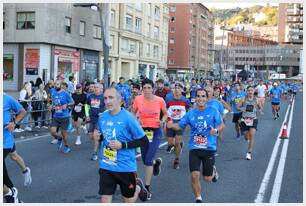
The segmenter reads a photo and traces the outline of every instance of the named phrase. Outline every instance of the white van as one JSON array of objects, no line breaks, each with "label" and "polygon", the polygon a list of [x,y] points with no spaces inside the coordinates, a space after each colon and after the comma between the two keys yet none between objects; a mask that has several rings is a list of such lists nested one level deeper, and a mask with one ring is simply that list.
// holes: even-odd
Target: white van
[{"label": "white van", "polygon": [[272,73],[271,75],[270,73],[269,80],[281,79],[285,79],[286,78],[286,74],[280,73]]}]

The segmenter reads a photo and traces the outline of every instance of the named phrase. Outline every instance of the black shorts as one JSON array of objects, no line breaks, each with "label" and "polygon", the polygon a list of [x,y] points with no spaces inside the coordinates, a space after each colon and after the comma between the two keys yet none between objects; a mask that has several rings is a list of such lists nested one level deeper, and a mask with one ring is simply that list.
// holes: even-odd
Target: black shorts
[{"label": "black shorts", "polygon": [[280,103],[271,102],[272,105],[276,106],[280,105]]},{"label": "black shorts", "polygon": [[292,91],[293,95],[296,95],[298,93],[293,91],[293,93]]},{"label": "black shorts", "polygon": [[9,153],[12,153],[16,151],[16,147],[14,142],[13,148],[5,149],[3,149],[3,159],[5,159]]},{"label": "black shorts", "polygon": [[253,128],[257,130],[258,120],[259,119],[254,119],[253,122],[253,126],[247,126],[242,120],[241,123],[240,122],[242,132],[250,131],[248,130],[251,128]]},{"label": "black shorts", "polygon": [[241,118],[242,116],[242,112],[238,113],[233,113],[233,117],[232,121],[233,123],[237,123]]},{"label": "black shorts", "polygon": [[[166,131],[166,136],[168,137],[172,137],[174,138],[176,136],[183,136],[184,130],[185,129],[177,131],[172,129],[167,128]],[[173,120],[173,123],[177,123],[181,120]]]},{"label": "black shorts", "polygon": [[194,149],[189,151],[189,166],[190,172],[196,171],[200,171],[200,167],[202,162],[202,175],[205,176],[212,176],[213,174],[213,167],[215,163],[215,155],[214,157],[215,151],[207,151],[200,149]]},{"label": "black shorts", "polygon": [[63,130],[67,130],[69,125],[69,117],[63,118],[57,118],[55,116],[52,120],[51,127],[61,128],[59,129]]},{"label": "black shorts", "polygon": [[113,195],[115,192],[117,184],[120,186],[121,193],[125,198],[129,198],[133,197],[136,189],[136,179],[137,175],[136,172],[116,172],[103,169],[100,168],[99,171],[100,178],[99,183],[99,194],[102,195]]},{"label": "black shorts", "polygon": [[72,113],[72,117],[75,122],[78,121],[79,118],[83,120],[84,120],[85,114],[79,113]]}]

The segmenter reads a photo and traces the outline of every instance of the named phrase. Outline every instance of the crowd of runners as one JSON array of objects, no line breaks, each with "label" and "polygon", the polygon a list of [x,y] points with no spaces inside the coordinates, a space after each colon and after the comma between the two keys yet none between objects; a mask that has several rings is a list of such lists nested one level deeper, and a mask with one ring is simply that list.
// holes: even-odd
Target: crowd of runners
[{"label": "crowd of runners", "polygon": [[[131,79],[127,81],[122,77],[108,88],[104,87],[103,81],[93,83],[88,81],[76,84],[72,75],[67,82],[59,79],[55,81],[50,80],[45,86],[40,78],[34,83],[25,83],[18,100],[6,94],[3,97],[3,150],[4,198],[6,202],[21,202],[18,198],[18,191],[10,179],[4,160],[8,156],[18,164],[24,176],[24,185],[28,187],[32,183],[31,171],[21,156],[17,153],[14,141],[14,132],[32,131],[29,120],[32,116],[36,128],[50,128],[50,133],[53,138],[51,143],[56,145],[59,151],[68,154],[71,150],[68,139],[72,139],[76,145],[81,145],[84,137],[88,136],[92,141],[92,153],[87,154],[92,161],[99,161],[99,193],[103,203],[112,202],[112,196],[119,184],[124,202],[135,202],[138,198],[142,201],[148,201],[154,197],[151,191],[152,176],[158,176],[161,172],[162,158],[156,156],[161,141],[164,137],[168,140],[167,153],[174,153],[173,164],[173,169],[179,169],[181,165],[182,148],[187,147],[189,151],[189,167],[193,192],[197,203],[202,203],[200,178],[201,174],[206,182],[218,182],[218,173],[215,163],[218,141],[231,136],[238,139],[242,137],[248,142],[245,155],[245,160],[251,160],[256,131],[267,99],[271,103],[272,115],[271,120],[277,120],[280,116],[280,105],[282,101],[289,101],[301,88],[301,84],[296,81],[290,82],[278,80],[274,81],[267,81],[250,79],[246,81],[227,81],[195,79],[180,81],[167,81],[160,79],[155,82],[146,78],[137,81]],[[137,177],[136,154],[141,154],[144,170],[144,178]],[[225,126],[235,126],[236,134],[224,134],[223,130]],[[184,129],[190,126],[189,140],[184,143],[183,139]],[[233,124],[224,121],[226,116],[231,115]],[[82,131],[87,134],[81,135]]]}]

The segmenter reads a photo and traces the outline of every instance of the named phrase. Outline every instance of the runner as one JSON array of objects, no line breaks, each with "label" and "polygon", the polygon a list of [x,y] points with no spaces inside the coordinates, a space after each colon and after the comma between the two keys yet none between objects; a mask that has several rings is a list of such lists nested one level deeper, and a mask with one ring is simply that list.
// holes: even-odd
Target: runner
[{"label": "runner", "polygon": [[99,142],[95,141],[93,137],[93,133],[97,126],[97,122],[100,114],[102,114],[105,108],[103,93],[103,85],[96,83],[94,87],[95,91],[95,92],[88,97],[87,100],[86,104],[89,105],[89,110],[85,111],[86,115],[86,119],[90,122],[89,130],[88,131],[90,139],[93,140],[93,153],[91,159],[91,160],[95,161],[98,160],[98,152]]},{"label": "runner", "polygon": [[125,109],[121,107],[122,98],[120,92],[113,88],[107,88],[104,94],[104,99],[107,111],[100,115],[98,122],[98,130],[100,131],[95,130],[94,135],[95,140],[101,142],[100,147],[100,155],[101,153],[99,174],[100,174],[99,188],[99,193],[101,196],[101,203],[112,203],[112,197],[115,192],[117,184],[120,186],[122,196],[125,203],[132,203],[136,201],[138,197],[143,201],[146,201],[148,193],[141,179],[136,177],[137,166],[136,162],[135,149],[137,147],[148,145],[148,138],[146,137],[144,132],[134,116]]},{"label": "runner", "polygon": [[[22,168],[24,176],[24,185],[26,186],[30,185],[32,181],[30,169],[26,167],[23,160],[17,153],[14,141],[13,131],[16,126],[22,119],[26,114],[25,110],[19,102],[10,96],[3,94],[3,193],[6,203],[15,203],[22,202],[18,200],[18,190],[14,186],[8,174],[6,166],[5,160],[8,155],[15,158],[16,163]],[[12,117],[11,113],[12,111],[16,113],[15,121]]]},{"label": "runner", "polygon": [[195,103],[196,95],[197,88],[198,90],[200,87],[200,85],[195,82],[197,81],[193,78],[191,79],[190,94],[190,101],[193,105]]},{"label": "runner", "polygon": [[[175,86],[173,94],[166,97],[166,103],[168,110],[168,115],[173,122],[176,123],[184,116],[189,108],[191,108],[191,104],[189,100],[185,97],[182,94],[183,88],[184,86],[180,83],[176,83]],[[173,164],[173,168],[175,169],[179,169],[179,157],[181,153],[183,145],[182,138],[184,130],[176,131],[172,129],[167,129],[166,134],[169,140],[170,138],[171,140],[167,142],[169,143],[170,141],[170,145],[174,145],[175,147],[175,159]],[[175,144],[174,142],[175,139]]]},{"label": "runner", "polygon": [[235,83],[234,84],[234,90],[231,95],[231,102],[233,114],[233,117],[232,122],[235,123],[235,127],[237,135],[236,136],[237,140],[239,140],[241,135],[240,126],[240,121],[242,114],[242,112],[236,109],[236,106],[239,104],[243,97],[245,97],[245,92],[241,91],[241,85],[237,82]]},{"label": "runner", "polygon": [[260,80],[259,85],[256,86],[255,91],[257,91],[257,96],[259,101],[260,107],[261,109],[259,111],[262,116],[264,114],[262,110],[263,110],[265,104],[265,100],[267,89],[265,85],[263,84],[263,80]]},{"label": "runner", "polygon": [[206,91],[202,89],[198,89],[196,95],[196,107],[192,109],[181,119],[179,123],[174,124],[170,122],[167,123],[167,127],[176,130],[181,130],[188,125],[191,127],[190,138],[188,146],[189,148],[189,167],[191,174],[191,178],[193,191],[196,199],[196,203],[202,203],[201,189],[200,178],[200,174],[201,162],[202,164],[202,174],[206,182],[216,182],[218,179],[218,174],[215,165],[215,159],[214,154],[217,148],[217,138],[218,132],[222,131],[222,118],[219,112],[213,107],[207,106],[207,97],[208,95]]},{"label": "runner", "polygon": [[[68,145],[68,135],[67,131],[69,123],[69,119],[70,117],[68,107],[74,105],[74,102],[70,95],[65,91],[61,88],[61,82],[60,80],[56,80],[55,85],[55,89],[56,90],[51,93],[53,105],[54,113],[52,120],[50,132],[53,137],[58,140],[57,145],[58,143],[58,149],[61,150],[62,146],[63,145],[62,140],[64,140],[64,147],[63,151],[65,154],[70,152],[71,150]],[[57,128],[60,128],[61,130],[62,137],[57,134]]]},{"label": "runner", "polygon": [[165,98],[169,91],[164,87],[164,80],[162,79],[160,79],[156,81],[156,83],[157,87],[154,93],[155,95],[160,97],[164,99],[165,99]]},{"label": "runner", "polygon": [[119,83],[117,84],[115,88],[119,91],[120,91],[122,98],[124,105],[123,103],[124,108],[128,109],[129,105],[128,106],[129,99],[131,95],[130,87],[129,86],[125,84],[125,79],[124,77],[120,77],[119,79]]},{"label": "runner", "polygon": [[75,93],[72,94],[72,99],[74,100],[75,104],[75,105],[72,111],[72,116],[74,121],[74,125],[76,129],[76,132],[77,136],[75,144],[78,145],[82,144],[81,143],[81,125],[82,123],[85,119],[85,107],[84,107],[86,103],[86,94],[83,93],[82,85],[81,84],[77,84]]},{"label": "runner", "polygon": [[[167,138],[168,145],[166,151],[168,154],[172,153],[175,149],[173,139],[174,138],[168,137]],[[169,89],[167,96],[166,94],[165,100],[171,98],[172,98],[175,88],[175,82],[171,82],[169,86],[169,88],[170,90]]]},{"label": "runner", "polygon": [[246,154],[246,158],[247,160],[251,160],[251,154],[253,149],[254,143],[254,137],[257,129],[258,121],[257,115],[257,111],[256,106],[261,112],[261,105],[259,101],[254,96],[254,94],[255,90],[253,86],[248,86],[247,91],[247,96],[236,106],[237,110],[242,111],[241,128],[241,129],[244,134],[245,140],[247,140],[248,144],[247,152]]},{"label": "runner", "polygon": [[[133,109],[133,113],[137,118],[145,132],[147,137],[149,141],[149,144],[141,148],[141,154],[142,158],[145,168],[145,186],[148,191],[148,200],[151,200],[152,194],[150,188],[152,175],[157,176],[160,174],[160,168],[162,163],[162,159],[158,158],[154,160],[158,147],[159,149],[160,142],[162,138],[162,130],[167,119],[167,114],[166,103],[162,98],[157,96],[153,94],[154,82],[148,79],[144,79],[142,83],[143,87],[143,95],[136,97],[134,102]],[[160,117],[162,111],[162,119]]]},{"label": "runner", "polygon": [[278,86],[276,82],[274,82],[273,85],[273,87],[270,92],[270,96],[272,107],[272,112],[274,120],[277,120],[279,117],[280,103],[280,99],[282,94],[281,90]]}]

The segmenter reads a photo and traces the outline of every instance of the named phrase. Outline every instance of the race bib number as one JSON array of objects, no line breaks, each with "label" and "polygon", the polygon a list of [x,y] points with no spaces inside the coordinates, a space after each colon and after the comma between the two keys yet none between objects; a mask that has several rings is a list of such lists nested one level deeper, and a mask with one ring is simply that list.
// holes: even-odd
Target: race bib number
[{"label": "race bib number", "polygon": [[253,120],[255,119],[251,118],[244,118],[244,122],[246,125],[247,126],[253,126]]},{"label": "race bib number", "polygon": [[145,130],[145,133],[150,143],[153,141],[154,133],[154,131],[152,130]]},{"label": "race bib number", "polygon": [[278,94],[276,93],[275,92],[273,96],[275,97],[273,98],[278,98]]},{"label": "race bib number", "polygon": [[56,113],[58,113],[62,112],[62,106],[55,106],[54,109]]},{"label": "race bib number", "polygon": [[254,106],[252,105],[246,105],[246,112],[253,112],[254,108]]},{"label": "race bib number", "polygon": [[114,150],[110,148],[106,148],[105,146],[103,153],[104,156],[107,161],[116,162],[117,160],[117,150]]},{"label": "race bib number", "polygon": [[194,103],[195,101],[195,99],[193,97],[191,100],[191,103]]},{"label": "race bib number", "polygon": [[240,98],[236,98],[235,101],[236,104],[239,104],[240,100]]},{"label": "race bib number", "polygon": [[196,145],[202,148],[207,148],[207,138],[204,136],[194,136],[194,141],[195,145]]},{"label": "race bib number", "polygon": [[77,112],[81,112],[82,108],[82,106],[75,106],[74,110]]}]

